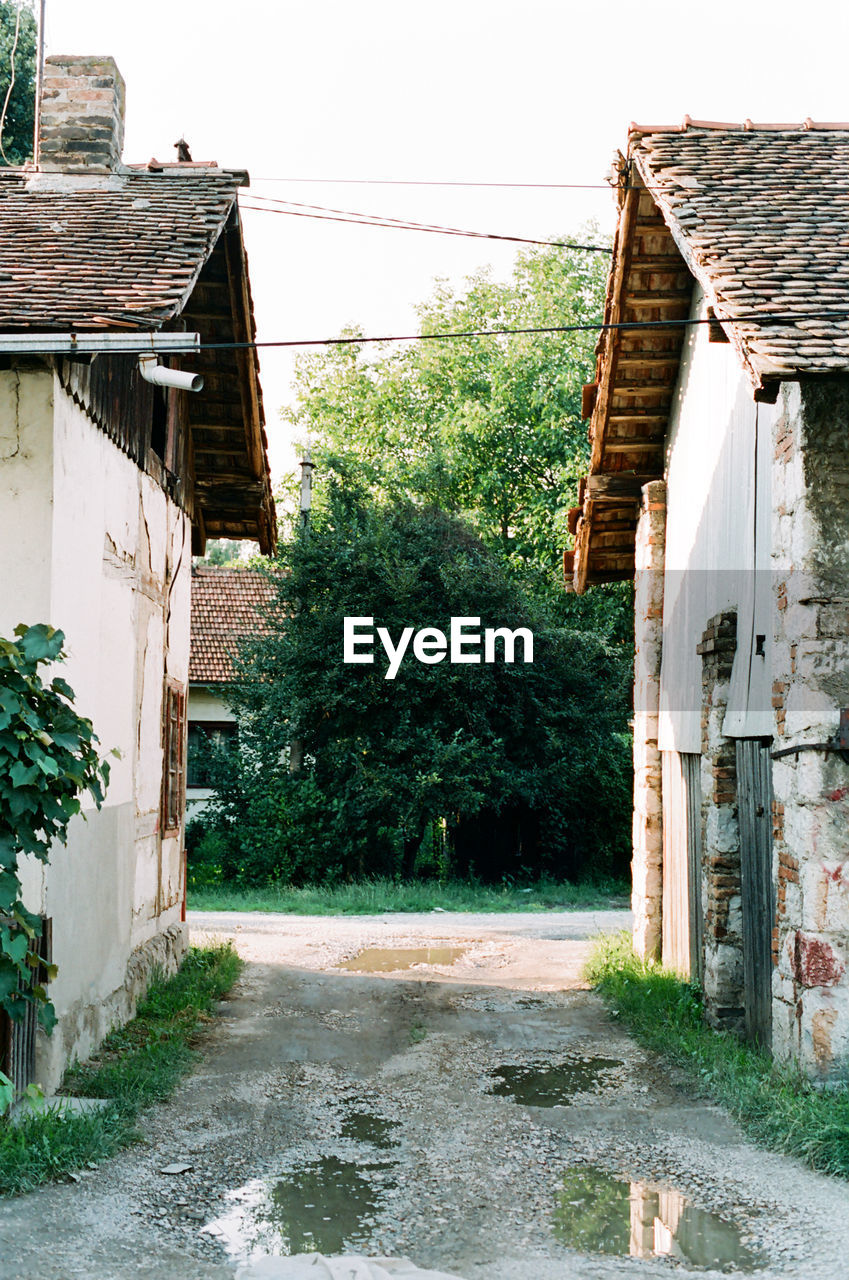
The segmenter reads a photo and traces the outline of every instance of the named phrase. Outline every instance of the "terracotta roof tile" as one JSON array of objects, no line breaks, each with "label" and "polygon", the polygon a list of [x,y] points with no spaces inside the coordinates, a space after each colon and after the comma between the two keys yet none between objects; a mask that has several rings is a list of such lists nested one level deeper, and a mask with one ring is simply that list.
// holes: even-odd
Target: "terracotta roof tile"
[{"label": "terracotta roof tile", "polygon": [[263,634],[271,628],[264,614],[265,607],[271,604],[275,595],[274,585],[265,574],[256,570],[226,567],[194,566],[192,570],[191,635],[189,682],[207,685],[229,682],[234,676],[232,656],[240,638],[252,634]]},{"label": "terracotta roof tile", "polygon": [[156,328],[180,312],[229,215],[246,175],[231,171],[176,172],[123,171],[94,180],[77,175],[35,174],[19,169],[0,171],[0,329],[41,329]]},{"label": "terracotta roof tile", "polygon": [[[719,318],[732,320],[745,356],[756,376],[764,378],[849,370],[849,314],[832,318],[823,313],[831,310],[849,313],[849,126],[823,126],[809,122],[797,127],[744,125],[716,126],[686,122],[683,128],[644,131],[632,126],[629,154],[661,211],[689,267],[704,288]],[[780,323],[755,319],[759,312],[792,317]]]}]

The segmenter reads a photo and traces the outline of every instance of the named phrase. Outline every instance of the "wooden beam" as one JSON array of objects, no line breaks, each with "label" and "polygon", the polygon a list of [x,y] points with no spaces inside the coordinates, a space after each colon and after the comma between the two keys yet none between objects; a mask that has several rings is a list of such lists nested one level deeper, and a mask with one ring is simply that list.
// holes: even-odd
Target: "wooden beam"
[{"label": "wooden beam", "polygon": [[[246,271],[240,228],[236,220],[229,223],[224,233],[229,286],[234,326],[234,338],[236,342],[246,343],[252,341],[253,336],[250,330],[250,301],[248,296]],[[266,474],[262,450],[262,416],[260,407],[254,350],[243,349],[236,352],[236,359],[239,367],[245,430],[245,441],[253,472],[257,478]]]},{"label": "wooden beam", "polygon": [[[637,220],[640,186],[635,182],[626,193],[617,230],[610,295],[610,308],[604,319],[610,324],[618,324],[622,317],[622,297],[631,260],[633,230]],[[606,352],[591,422],[592,442],[590,470],[597,471],[600,467],[603,448],[603,437],[607,422],[607,415],[615,382],[620,330],[613,329],[606,332],[611,336]],[[575,590],[582,591],[579,583],[581,571],[580,560],[576,556],[579,566]]]},{"label": "wooden beam", "polygon": [[605,441],[605,453],[663,453],[666,443],[662,440],[657,441],[632,439],[624,439],[607,437]]},{"label": "wooden beam", "polygon": [[587,476],[587,500],[598,501],[607,498],[615,499],[630,498],[640,499],[643,485],[658,478],[656,474],[637,473],[630,471]]}]

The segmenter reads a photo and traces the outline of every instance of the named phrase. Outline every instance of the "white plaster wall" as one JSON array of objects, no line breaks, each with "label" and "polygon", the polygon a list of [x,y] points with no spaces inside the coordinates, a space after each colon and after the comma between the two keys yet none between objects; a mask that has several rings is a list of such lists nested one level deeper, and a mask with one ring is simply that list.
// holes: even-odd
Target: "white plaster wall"
[{"label": "white plaster wall", "polygon": [[[0,370],[0,635],[11,636],[16,625],[49,621],[52,567],[53,374],[48,369],[27,371]],[[36,909],[40,908],[44,887],[43,866],[34,859],[26,859],[20,869],[26,903]]]},{"label": "white plaster wall", "polygon": [[[44,1070],[47,1084],[54,1084],[69,1053],[85,1056],[108,1029],[110,998],[124,983],[131,951],[180,919],[182,896],[182,840],[158,835],[162,768],[161,716],[164,674],[188,683],[190,553],[188,520],[175,504],[90,421],[47,372],[21,372],[19,385],[9,386],[14,374],[0,376],[0,635],[19,622],[48,622],[65,632],[68,658],[61,672],[75,691],[77,711],[92,719],[103,753],[117,749],[105,804],[99,813],[89,799],[84,804],[85,816],[71,822],[67,847],[54,849],[47,874],[27,871],[27,904],[53,918],[54,958],[60,970],[49,991],[61,1021],[47,1049]],[[11,408],[20,404],[17,425]]]},{"label": "white plaster wall", "polygon": [[189,710],[188,715],[189,721],[199,721],[236,722],[236,716],[230,709],[221,693],[213,688],[207,686],[191,685],[189,693]]},{"label": "white plaster wall", "polygon": [[[667,516],[659,738],[660,750],[701,752],[701,660],[696,651],[708,620],[728,607],[738,609],[737,649],[724,731],[728,736],[758,736],[772,733],[770,656],[772,596],[770,579],[771,431],[774,408],[754,401],[750,385],[730,344],[710,343],[706,324],[688,328],[670,418],[667,460]],[[706,316],[704,295],[696,288],[691,315]],[[754,658],[755,635],[765,635],[765,656]]]}]

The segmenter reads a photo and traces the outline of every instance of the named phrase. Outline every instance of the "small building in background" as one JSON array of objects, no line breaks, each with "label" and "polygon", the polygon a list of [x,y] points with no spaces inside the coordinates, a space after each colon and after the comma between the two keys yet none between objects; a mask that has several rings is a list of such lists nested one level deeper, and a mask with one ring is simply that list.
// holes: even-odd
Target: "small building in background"
[{"label": "small building in background", "polygon": [[263,633],[267,628],[265,612],[274,599],[274,584],[265,573],[251,568],[197,565],[192,568],[191,635],[189,667],[188,729],[186,816],[188,822],[202,813],[210,796],[210,757],[217,747],[235,742],[238,721],[227,702],[227,691],[234,678],[234,655],[242,638]]},{"label": "small building in background", "polygon": [[686,119],[683,126],[632,128],[618,176],[619,217],[594,384],[585,388],[585,415],[590,417],[591,465],[570,520],[576,543],[566,560],[568,584],[580,593],[593,583],[634,579],[636,607],[633,865],[635,946],[702,984],[709,1021],[755,1040],[823,1081],[840,1080],[849,1068],[849,124],[723,125]]}]

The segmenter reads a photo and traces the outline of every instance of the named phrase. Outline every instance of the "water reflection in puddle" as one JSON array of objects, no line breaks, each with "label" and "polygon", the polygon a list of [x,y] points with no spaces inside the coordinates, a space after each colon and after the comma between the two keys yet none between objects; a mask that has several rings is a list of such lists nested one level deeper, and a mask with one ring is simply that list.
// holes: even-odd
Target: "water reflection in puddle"
[{"label": "water reflection in puddle", "polygon": [[742,1243],[738,1229],[714,1214],[697,1207],[678,1191],[651,1187],[644,1183],[617,1178],[601,1169],[590,1166],[566,1171],[552,1221],[554,1233],[561,1242],[577,1250],[642,1258],[671,1257],[692,1266],[728,1270],[752,1271],[762,1264],[754,1253]]},{"label": "water reflection in puddle", "polygon": [[340,964],[338,968],[357,972],[368,973],[394,972],[411,968],[417,965],[446,966],[453,964],[468,948],[463,947],[437,946],[424,948],[402,948],[396,949],[368,948],[361,951],[351,958]]},{"label": "water reflection in puddle", "polygon": [[388,1149],[397,1145],[392,1132],[399,1127],[399,1122],[385,1119],[364,1111],[360,1112],[352,1111],[343,1119],[341,1127],[341,1137],[368,1144],[381,1149]]},{"label": "water reflection in puddle", "polygon": [[496,1081],[489,1091],[496,1096],[510,1097],[526,1106],[549,1107],[568,1104],[575,1095],[587,1092],[607,1082],[608,1073],[623,1065],[621,1060],[597,1056],[574,1058],[550,1066],[504,1064],[490,1072]]},{"label": "water reflection in puddle", "polygon": [[364,1246],[370,1238],[383,1197],[395,1187],[392,1164],[357,1164],[328,1156],[280,1178],[255,1180],[229,1195],[230,1206],[227,1212],[202,1229],[217,1238],[233,1259],[248,1260],[258,1254],[289,1255],[307,1252],[318,1252],[329,1255],[343,1253],[349,1246]]}]

